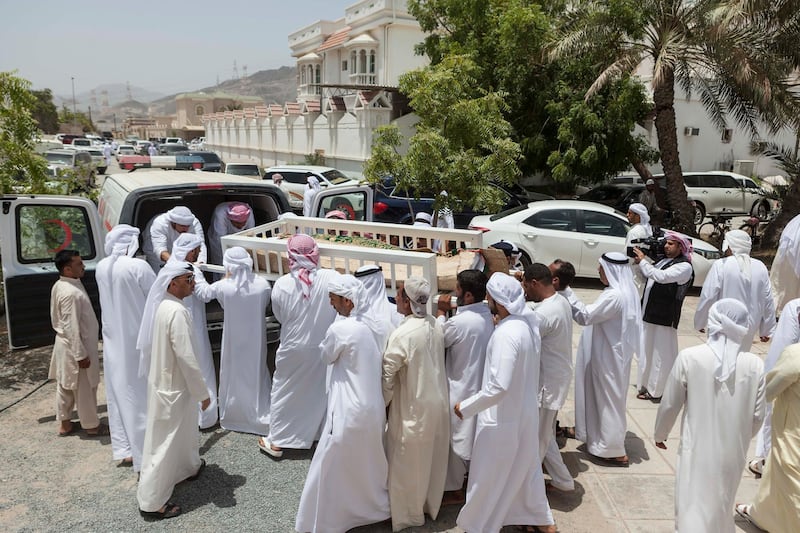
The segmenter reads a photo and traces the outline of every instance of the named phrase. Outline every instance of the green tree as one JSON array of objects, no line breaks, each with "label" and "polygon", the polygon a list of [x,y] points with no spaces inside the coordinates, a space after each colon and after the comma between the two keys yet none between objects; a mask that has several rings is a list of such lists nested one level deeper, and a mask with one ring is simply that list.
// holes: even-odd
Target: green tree
[{"label": "green tree", "polygon": [[51,89],[44,89],[42,90],[35,90],[31,91],[35,98],[35,102],[31,112],[39,127],[45,134],[54,134],[59,132],[59,121],[58,112],[53,100],[53,95]]},{"label": "green tree", "polygon": [[747,1],[695,0],[589,0],[573,2],[565,26],[553,46],[552,57],[559,59],[587,54],[606,58],[603,69],[585,94],[589,101],[616,80],[629,76],[646,64],[651,78],[655,111],[655,124],[663,169],[666,176],[669,206],[675,211],[678,230],[694,233],[693,216],[684,186],[679,155],[674,103],[676,87],[686,95],[697,94],[713,123],[720,129],[726,128],[730,116],[756,138],[760,126],[774,132],[791,120],[797,120],[798,102],[790,73],[800,65],[800,49],[797,44],[800,33],[800,0]]},{"label": "green tree", "polygon": [[781,212],[768,224],[763,236],[763,244],[769,246],[777,246],[782,230],[790,220],[800,212],[800,156],[795,148],[791,148],[774,143],[752,143],[751,148],[754,153],[772,158],[780,169],[786,173],[789,184],[782,198]]},{"label": "green tree", "polygon": [[96,129],[88,114],[82,111],[77,111],[73,113],[64,103],[58,116],[60,125],[79,126],[82,132],[85,133],[96,131]]},{"label": "green tree", "polygon": [[635,124],[648,117],[652,110],[643,86],[629,76],[604,89],[602,98],[585,102],[584,94],[596,77],[601,56],[588,54],[551,61],[547,56],[547,48],[560,24],[566,8],[566,2],[533,3],[525,0],[410,0],[409,9],[429,35],[417,49],[436,64],[452,54],[466,54],[477,64],[476,83],[485,90],[505,92],[508,109],[505,115],[513,127],[512,138],[520,144],[524,158],[520,165],[526,174],[539,173],[564,181],[577,179],[584,182],[596,182],[629,167],[653,161],[656,154],[641,137],[632,134]]},{"label": "green tree", "polygon": [[378,183],[385,175],[392,175],[400,189],[408,191],[418,199],[425,192],[447,191],[449,195],[439,195],[434,204],[434,211],[444,207],[459,211],[466,205],[485,211],[498,210],[503,204],[499,191],[490,185],[490,181],[509,184],[517,182],[520,172],[518,166],[520,155],[519,145],[510,138],[511,126],[503,114],[508,110],[501,93],[483,91],[477,87],[475,76],[477,67],[472,60],[464,56],[450,55],[435,65],[405,73],[400,79],[400,91],[409,96],[410,103],[420,118],[415,134],[409,139],[405,156],[399,153],[405,141],[395,125],[384,126],[376,130],[370,159],[365,164],[364,173],[370,183]]},{"label": "green tree", "polygon": [[47,166],[46,161],[34,152],[35,139],[40,137],[41,133],[30,111],[35,107],[36,99],[30,89],[30,82],[15,75],[15,72],[0,72],[0,193],[8,193],[14,190],[33,193],[46,193]]}]

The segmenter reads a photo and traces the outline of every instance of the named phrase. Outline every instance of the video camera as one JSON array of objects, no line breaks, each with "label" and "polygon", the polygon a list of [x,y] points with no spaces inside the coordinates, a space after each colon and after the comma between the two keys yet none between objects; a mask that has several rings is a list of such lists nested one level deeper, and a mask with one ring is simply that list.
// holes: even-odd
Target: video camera
[{"label": "video camera", "polygon": [[644,254],[655,262],[665,257],[665,251],[664,246],[667,240],[664,231],[660,228],[653,226],[653,236],[639,239],[633,239],[631,242],[632,246],[628,246],[626,252],[628,257],[636,257],[633,248],[638,247]]}]

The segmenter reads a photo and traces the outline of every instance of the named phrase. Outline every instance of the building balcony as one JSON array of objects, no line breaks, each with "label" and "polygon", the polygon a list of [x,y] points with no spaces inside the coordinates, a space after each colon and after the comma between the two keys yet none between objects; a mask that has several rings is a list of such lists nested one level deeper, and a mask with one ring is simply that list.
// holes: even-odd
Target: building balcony
[{"label": "building balcony", "polygon": [[349,77],[350,83],[354,85],[376,85],[376,74],[350,74]]}]

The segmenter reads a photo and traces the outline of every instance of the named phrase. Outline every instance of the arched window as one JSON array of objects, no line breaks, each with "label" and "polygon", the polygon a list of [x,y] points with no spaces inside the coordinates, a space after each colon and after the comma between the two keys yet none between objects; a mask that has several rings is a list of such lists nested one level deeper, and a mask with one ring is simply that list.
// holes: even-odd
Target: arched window
[{"label": "arched window", "polygon": [[368,70],[369,74],[374,74],[375,72],[376,53],[375,50],[371,50],[369,54],[369,61]]},{"label": "arched window", "polygon": [[300,71],[300,85],[306,85],[307,83],[306,76],[306,72],[305,68],[301,68]]},{"label": "arched window", "polygon": [[195,114],[196,116],[200,116],[204,115],[204,106],[200,105],[197,105],[195,108]]},{"label": "arched window", "polygon": [[357,51],[353,50],[350,55],[350,74],[356,74],[357,72]]},{"label": "arched window", "polygon": [[359,51],[359,68],[358,72],[361,74],[365,74],[366,72],[367,66],[366,55],[366,51],[362,49],[362,50]]},{"label": "arched window", "polygon": [[321,83],[321,70],[320,65],[315,65],[315,70],[314,83],[319,84]]}]

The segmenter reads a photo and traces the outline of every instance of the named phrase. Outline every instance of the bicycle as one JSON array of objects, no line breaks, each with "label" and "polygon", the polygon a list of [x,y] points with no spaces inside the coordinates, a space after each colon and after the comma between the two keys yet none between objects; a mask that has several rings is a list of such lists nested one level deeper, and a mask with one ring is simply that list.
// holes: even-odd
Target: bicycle
[{"label": "bicycle", "polygon": [[756,249],[760,247],[763,234],[767,226],[775,217],[777,213],[775,212],[770,212],[763,218],[756,216],[751,216],[738,228],[746,232],[750,235],[752,243],[752,248]]},{"label": "bicycle", "polygon": [[721,248],[725,234],[732,229],[731,219],[735,218],[735,215],[724,213],[719,213],[710,216],[710,221],[701,224],[698,228],[698,236],[702,239]]}]

